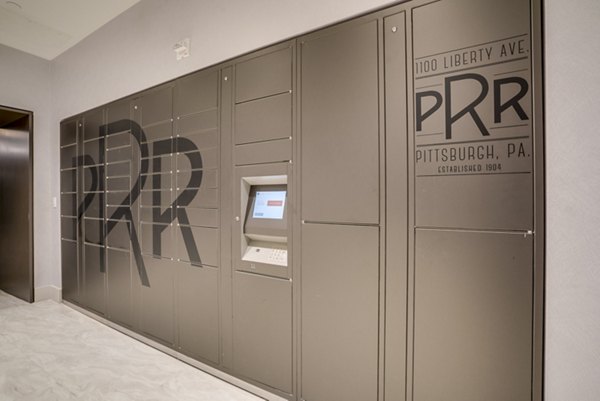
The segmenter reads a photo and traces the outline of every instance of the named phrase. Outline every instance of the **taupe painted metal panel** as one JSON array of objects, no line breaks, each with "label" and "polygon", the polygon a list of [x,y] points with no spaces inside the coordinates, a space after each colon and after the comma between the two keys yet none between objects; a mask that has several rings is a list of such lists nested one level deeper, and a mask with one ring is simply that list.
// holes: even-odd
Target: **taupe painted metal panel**
[{"label": "taupe painted metal panel", "polygon": [[[181,117],[177,120],[177,126],[176,131],[179,136],[185,136],[187,137],[197,135],[205,135],[210,137],[214,136],[218,136],[218,132],[216,128],[218,125],[218,109],[208,109],[189,115]],[[206,147],[207,146],[202,146],[199,148]],[[212,146],[216,146],[216,142],[215,144]]]},{"label": "taupe painted metal panel", "polygon": [[[175,257],[175,250],[173,244],[173,238],[172,231],[174,227],[170,225],[160,224],[154,224],[140,223],[141,249],[142,254],[166,258],[170,258]],[[158,249],[154,246],[153,231],[155,229],[160,229],[160,249]]]},{"label": "taupe painted metal panel", "polygon": [[130,176],[131,170],[130,161],[121,161],[123,162],[111,163],[106,165],[106,171],[107,177],[116,176]]},{"label": "taupe painted metal panel", "polygon": [[416,222],[418,226],[518,230],[532,229],[533,221],[533,176],[531,69],[530,46],[530,2],[521,0],[510,0],[499,2],[492,0],[456,0],[438,2],[412,10],[413,30],[415,126]]},{"label": "taupe painted metal panel", "polygon": [[62,270],[62,298],[70,301],[79,302],[79,284],[78,263],[77,242],[73,241],[61,240]]},{"label": "taupe painted metal panel", "polygon": [[385,18],[384,29],[385,56],[384,60],[385,72],[386,160],[386,204],[385,291],[385,338],[384,393],[386,401],[404,401],[406,396],[406,350],[408,270],[408,145],[407,118],[406,33],[406,13],[402,12]]},{"label": "taupe painted metal panel", "polygon": [[276,140],[235,146],[234,155],[235,165],[244,165],[264,163],[271,163],[292,160],[292,141],[289,139],[280,139]]},{"label": "taupe painted metal panel", "polygon": [[291,281],[284,279],[278,279],[257,275],[239,272],[235,272],[233,280],[233,347],[234,351],[233,360],[235,373],[286,393],[291,393],[292,389],[292,298]]},{"label": "taupe painted metal panel", "polygon": [[302,383],[301,396],[304,400],[317,401],[337,400],[352,401],[377,401],[378,384],[379,270],[379,231],[378,227],[322,224],[306,224],[302,225],[302,298],[301,317]]},{"label": "taupe painted metal panel", "polygon": [[286,92],[292,89],[292,48],[285,48],[237,64],[235,68],[235,101],[238,103],[250,100]]},{"label": "taupe painted metal panel", "polygon": [[[218,229],[199,227],[189,227],[201,259],[202,264],[216,267],[218,264]],[[183,226],[178,226],[175,234],[177,246],[177,251],[176,258],[185,261],[190,261],[190,256],[183,238],[182,232]]]},{"label": "taupe painted metal panel", "polygon": [[112,249],[107,249],[107,312],[108,318],[112,320],[128,326],[133,326],[132,295],[132,283],[130,259],[130,252]]},{"label": "taupe painted metal panel", "polygon": [[132,150],[130,146],[123,147],[111,149],[106,151],[106,161],[109,163],[131,160],[132,158]]},{"label": "taupe painted metal panel", "polygon": [[107,235],[106,243],[108,247],[112,248],[116,248],[124,250],[129,250],[131,242],[130,237],[129,222],[123,221],[119,221],[112,229]]},{"label": "taupe painted metal panel", "polygon": [[[169,191],[172,187],[172,175],[170,171],[163,172],[154,174],[142,174],[142,178],[146,178],[146,184],[144,189],[153,189],[165,191]],[[155,180],[159,181],[160,186],[155,185]]]},{"label": "taupe painted metal panel", "polygon": [[213,268],[201,268],[181,262],[176,264],[178,271],[177,281],[179,346],[182,352],[193,357],[215,364],[219,364],[219,317],[218,294],[218,270]]},{"label": "taupe painted metal panel", "polygon": [[97,165],[95,166],[87,167],[83,168],[82,172],[83,182],[83,192],[100,192],[104,190],[104,185],[105,183],[103,178],[104,170],[104,165]]},{"label": "taupe painted metal panel", "polygon": [[99,219],[84,218],[84,224],[85,242],[96,244],[103,245],[105,240],[104,225],[104,221]]},{"label": "taupe painted metal panel", "polygon": [[[141,201],[141,205],[150,207],[154,205],[153,200],[154,196],[158,196],[160,200],[159,206],[165,207],[171,204],[172,200],[172,192],[168,189],[160,191],[142,190],[140,195]],[[147,187],[150,185],[147,180]]]},{"label": "taupe painted metal panel", "polygon": [[[84,154],[92,159],[87,159],[83,162],[87,165],[96,165],[104,163],[104,138],[95,138],[87,141],[83,143]],[[111,151],[106,153],[108,158],[108,155],[113,155],[118,151]]]},{"label": "taupe painted metal panel", "polygon": [[60,131],[60,143],[61,147],[72,144],[76,144],[77,136],[77,123],[76,119],[71,121],[68,121],[61,124]]},{"label": "taupe painted metal panel", "polygon": [[77,179],[76,169],[65,170],[60,172],[61,188],[61,193],[71,192],[75,193],[77,189],[76,184],[76,177]]},{"label": "taupe painted metal panel", "polygon": [[102,265],[105,263],[104,248],[93,245],[84,245],[84,265],[82,266],[83,274],[83,304],[87,307],[101,314],[105,314],[105,266]]},{"label": "taupe painted metal panel", "polygon": [[77,240],[77,219],[69,217],[61,217],[61,238],[73,240]]},{"label": "taupe painted metal panel", "polygon": [[235,106],[235,145],[277,139],[288,138],[292,136],[292,97],[291,93],[285,93],[279,95],[239,104]]},{"label": "taupe painted metal panel", "polygon": [[175,340],[174,332],[175,326],[174,283],[174,274],[175,268],[174,263],[169,260],[144,256],[143,258],[148,275],[150,287],[141,286],[141,325],[140,329],[145,333],[173,347]]},{"label": "taupe painted metal panel", "polygon": [[309,221],[319,221],[361,223],[379,223],[379,143],[378,45],[377,20],[366,23],[349,26],[330,34],[301,42],[301,64],[302,84],[301,88],[302,166],[302,219]]},{"label": "taupe painted metal panel", "polygon": [[130,178],[128,177],[117,177],[113,178],[107,178],[106,181],[106,190],[109,191],[115,190],[118,191],[127,191],[131,189],[131,185]]},{"label": "taupe painted metal panel", "polygon": [[100,130],[103,125],[104,127],[104,113],[103,109],[100,109],[84,114],[83,119],[83,139],[87,141],[90,139],[101,138],[104,136],[104,132]]},{"label": "taupe painted metal panel", "polygon": [[[95,193],[92,197],[88,207],[84,211],[84,217],[101,218],[103,217],[104,197],[102,193]],[[88,196],[87,194],[84,196]]]},{"label": "taupe painted metal panel", "polygon": [[[218,148],[206,148],[198,150],[201,155],[202,159],[202,169],[214,169],[218,168]],[[186,153],[177,153],[176,159],[177,165],[177,170],[183,171],[192,169],[189,157]]]},{"label": "taupe painted metal panel", "polygon": [[[191,181],[192,175],[192,170],[188,171],[180,171],[175,174],[176,184],[175,186],[179,189],[190,188],[199,188],[198,182]],[[214,189],[218,188],[217,180],[218,176],[218,169],[210,170],[204,169],[202,172],[202,179],[200,183],[200,188]]]},{"label": "taupe painted metal panel", "polygon": [[219,213],[218,209],[187,208],[186,207],[186,212],[189,222],[191,226],[200,227],[206,227],[219,228]]},{"label": "taupe painted metal panel", "polygon": [[195,194],[194,198],[191,201],[187,206],[186,209],[193,208],[219,208],[218,189],[204,188],[201,187],[199,190],[195,189],[189,189],[181,191],[181,190],[176,192],[179,197],[181,194],[188,193]]},{"label": "taupe painted metal panel", "polygon": [[115,206],[119,206],[123,204],[123,203],[129,195],[130,193],[126,191],[123,191],[119,192],[110,192],[106,193],[106,204],[108,205]]},{"label": "taupe painted metal panel", "polygon": [[61,169],[69,168],[74,167],[74,160],[76,157],[77,149],[77,145],[68,145],[70,146],[62,147],[60,153],[61,157],[60,164]]},{"label": "taupe painted metal panel", "polygon": [[533,244],[532,237],[516,233],[467,232],[418,230],[416,237],[414,375],[414,401],[438,400],[455,401],[506,400],[527,401],[531,399],[532,339],[532,270]]},{"label": "taupe painted metal panel", "polygon": [[123,134],[110,135],[107,137],[106,142],[106,147],[110,149],[111,148],[115,148],[123,146],[130,145],[131,143],[131,137],[132,137],[130,133],[121,133]]},{"label": "taupe painted metal panel", "polygon": [[61,204],[60,202],[61,208],[61,215],[70,216],[76,217],[77,213],[77,197],[76,193],[70,193],[68,194],[61,194]]},{"label": "taupe painted metal panel", "polygon": [[136,102],[136,104],[141,111],[141,116],[140,121],[143,128],[149,125],[154,124],[159,122],[170,121],[172,117],[172,86],[168,85],[152,91],[141,96]]},{"label": "taupe painted metal panel", "polygon": [[175,116],[181,116],[217,107],[218,105],[218,69],[211,71],[201,71],[177,80],[176,83],[173,105],[173,112]]},{"label": "taupe painted metal panel", "polygon": [[[122,120],[129,120],[131,117],[131,99],[129,98],[110,103],[106,107],[106,114],[107,122],[114,122]],[[125,126],[127,131],[131,126]],[[117,133],[116,131],[113,133]]]},{"label": "taupe painted metal panel", "polygon": [[454,176],[450,177],[427,177],[419,178],[416,187],[416,217],[417,225],[423,227],[455,227],[477,229],[528,230],[533,228],[533,183],[531,174],[520,174],[518,175],[501,175],[477,177]]},{"label": "taupe painted metal panel", "polygon": [[169,120],[157,123],[153,125],[143,127],[146,141],[143,141],[143,137],[141,142],[151,142],[157,140],[166,138],[171,136],[172,131],[173,127],[173,123]]},{"label": "taupe painted metal panel", "polygon": [[218,148],[219,142],[219,131],[215,128],[211,128],[206,130],[201,131],[184,133],[180,134],[180,137],[186,138],[194,143],[198,149],[205,149]]}]

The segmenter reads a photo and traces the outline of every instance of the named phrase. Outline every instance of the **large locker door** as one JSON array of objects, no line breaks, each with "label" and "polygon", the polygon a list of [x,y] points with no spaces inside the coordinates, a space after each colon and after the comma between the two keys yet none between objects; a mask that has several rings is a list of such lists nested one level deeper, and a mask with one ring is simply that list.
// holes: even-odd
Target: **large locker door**
[{"label": "large locker door", "polygon": [[332,33],[301,41],[301,68],[302,84],[301,88],[302,166],[302,217],[308,221],[379,224],[379,113],[377,20],[359,25],[354,25]]},{"label": "large locker door", "polygon": [[517,233],[458,232],[430,230],[417,230],[415,280],[414,401],[440,400],[453,401],[505,400],[526,401],[531,399],[532,337],[532,258],[532,237]]},{"label": "large locker door", "polygon": [[292,304],[291,281],[240,272],[235,272],[233,280],[233,294],[234,368],[237,373],[252,380],[289,394],[292,393],[292,321],[291,312]]},{"label": "large locker door", "polygon": [[343,400],[348,401],[377,401],[378,371],[379,249],[379,231],[377,227],[357,226],[343,226],[324,224],[305,224],[302,228],[302,356],[302,399],[309,401]]}]

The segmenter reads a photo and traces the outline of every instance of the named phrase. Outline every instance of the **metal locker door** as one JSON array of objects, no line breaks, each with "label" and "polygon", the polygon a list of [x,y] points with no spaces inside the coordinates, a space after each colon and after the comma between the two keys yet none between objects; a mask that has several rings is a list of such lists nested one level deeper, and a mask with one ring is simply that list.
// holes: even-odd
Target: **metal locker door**
[{"label": "metal locker door", "polygon": [[350,25],[332,32],[320,33],[300,39],[301,49],[301,86],[302,184],[302,218],[307,221],[361,223],[379,223],[379,100],[378,39],[377,20],[364,23]]},{"label": "metal locker door", "polygon": [[233,278],[233,361],[235,374],[236,373],[286,394],[292,394],[292,318],[291,314],[292,304],[292,289],[290,280],[236,271]]},{"label": "metal locker door", "polygon": [[414,401],[428,401],[432,400],[461,401],[501,400],[527,401],[531,400],[532,345],[533,237],[518,233],[417,230],[416,241],[415,284],[414,369]]},{"label": "metal locker door", "polygon": [[177,319],[179,347],[181,352],[195,358],[214,364],[219,364],[219,318],[218,295],[218,269],[210,267],[199,267],[184,262],[174,263],[177,269]]},{"label": "metal locker door", "polygon": [[321,224],[306,224],[302,225],[301,339],[302,379],[301,397],[305,400],[314,401],[343,400],[348,401],[376,401],[378,392],[379,293],[379,227]]}]

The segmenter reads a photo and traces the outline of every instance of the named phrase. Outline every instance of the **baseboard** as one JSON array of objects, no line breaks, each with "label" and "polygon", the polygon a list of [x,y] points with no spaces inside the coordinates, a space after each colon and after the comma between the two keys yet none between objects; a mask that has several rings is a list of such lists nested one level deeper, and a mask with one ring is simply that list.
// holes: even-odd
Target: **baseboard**
[{"label": "baseboard", "polygon": [[62,302],[62,289],[54,286],[44,286],[42,287],[37,287],[34,292],[35,298],[35,302],[38,302],[46,300],[53,300],[57,302]]}]

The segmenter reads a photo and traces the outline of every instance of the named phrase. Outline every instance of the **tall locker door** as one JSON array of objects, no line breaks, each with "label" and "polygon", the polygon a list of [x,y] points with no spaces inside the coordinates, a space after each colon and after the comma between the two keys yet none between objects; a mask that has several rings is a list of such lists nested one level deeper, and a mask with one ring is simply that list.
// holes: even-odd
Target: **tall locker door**
[{"label": "tall locker door", "polygon": [[78,241],[77,219],[78,199],[77,192],[78,188],[77,149],[77,121],[73,120],[61,123],[60,134],[60,148],[61,210],[61,233],[62,277],[62,295],[64,300],[75,302],[80,302],[79,284]]},{"label": "tall locker door", "polygon": [[303,223],[301,230],[301,399],[308,401],[376,401],[378,396],[379,308],[379,249],[380,160],[378,40],[378,24],[376,20],[361,21],[301,38],[301,211]]},{"label": "tall locker door", "polygon": [[418,230],[416,236],[414,375],[414,401],[424,401],[442,399],[449,401],[509,400],[526,401],[531,399],[531,360],[533,277],[531,264],[533,257],[532,237],[517,233],[495,233]]},{"label": "tall locker door", "polygon": [[385,381],[384,392],[386,401],[404,401],[406,388],[406,330],[407,308],[408,200],[408,166],[407,103],[406,34],[405,11],[384,18],[384,41],[386,141],[386,231],[385,316]]},{"label": "tall locker door", "polygon": [[343,400],[348,401],[377,401],[378,355],[378,346],[379,234],[378,227],[319,224],[305,224],[302,230],[302,373],[302,399],[309,401]]}]

